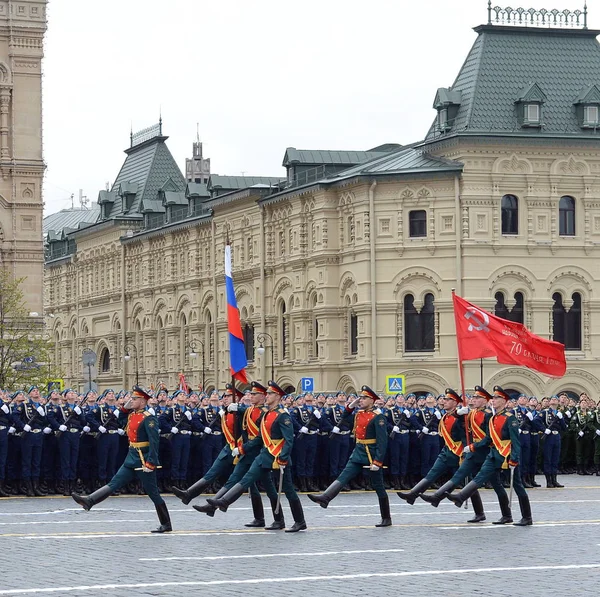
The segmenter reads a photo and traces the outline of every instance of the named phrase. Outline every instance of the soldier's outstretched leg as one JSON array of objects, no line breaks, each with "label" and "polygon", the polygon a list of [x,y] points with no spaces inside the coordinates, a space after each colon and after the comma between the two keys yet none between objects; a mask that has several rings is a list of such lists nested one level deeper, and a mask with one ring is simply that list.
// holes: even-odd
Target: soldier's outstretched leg
[{"label": "soldier's outstretched leg", "polygon": [[89,495],[81,495],[73,492],[70,496],[88,512],[93,506],[109,497],[113,491],[109,485],[105,485],[100,488],[94,492]]},{"label": "soldier's outstretched leg", "polygon": [[478,490],[478,484],[474,481],[470,481],[463,489],[456,494],[448,494],[447,498],[460,508],[464,503],[468,499]]},{"label": "soldier's outstretched leg", "polygon": [[319,504],[323,508],[327,508],[331,500],[332,500],[339,494],[343,487],[342,483],[335,479],[331,484],[322,494],[309,494],[308,498],[312,501]]},{"label": "soldier's outstretched leg", "polygon": [[181,489],[175,486],[175,484],[172,485],[172,490],[173,494],[181,500],[183,504],[187,505],[196,497],[202,493],[204,489],[210,485],[210,481],[208,481],[202,477],[187,489]]},{"label": "soldier's outstretched leg", "polygon": [[425,501],[429,503],[435,507],[438,507],[439,503],[447,497],[447,494],[451,493],[453,489],[457,486],[450,480],[443,485],[431,495],[420,494],[420,498]]},{"label": "soldier's outstretched leg", "polygon": [[422,478],[408,493],[404,492],[397,492],[397,495],[408,503],[413,505],[417,497],[428,489],[432,485],[433,481],[428,480],[427,478]]},{"label": "soldier's outstretched leg", "polygon": [[[193,505],[193,507],[196,511],[207,514],[208,516],[213,517],[217,509],[218,508],[206,502],[205,504],[199,505]],[[215,495],[213,499],[219,499],[227,493],[228,489],[226,486],[223,486]]]},{"label": "soldier's outstretched leg", "polygon": [[207,499],[207,501],[210,505],[215,507],[219,509],[223,512],[226,512],[229,506],[234,502],[244,493],[245,489],[241,483],[237,483],[225,494],[221,497],[217,498],[216,497]]}]

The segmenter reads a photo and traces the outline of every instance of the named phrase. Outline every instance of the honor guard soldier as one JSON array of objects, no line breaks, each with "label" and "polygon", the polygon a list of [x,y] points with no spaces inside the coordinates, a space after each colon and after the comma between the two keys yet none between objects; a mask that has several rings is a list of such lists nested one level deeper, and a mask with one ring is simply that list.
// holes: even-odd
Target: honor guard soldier
[{"label": "honor guard soldier", "polygon": [[440,446],[438,426],[442,416],[436,404],[436,398],[431,394],[427,394],[425,401],[425,405],[417,409],[412,420],[414,428],[420,431],[420,449],[421,477],[424,477],[434,464],[440,452]]},{"label": "honor guard soldier", "polygon": [[534,487],[534,482],[535,468],[531,469],[531,460],[532,440],[534,431],[543,431],[544,428],[537,414],[529,408],[529,398],[524,394],[520,394],[517,401],[517,406],[511,411],[519,422],[521,451],[521,457],[520,472],[523,484],[526,489]]},{"label": "honor guard soldier", "polygon": [[335,399],[335,404],[330,406],[326,410],[326,416],[332,426],[329,444],[329,483],[333,482],[341,473],[347,462],[350,452],[351,439],[350,435],[352,430],[353,424],[352,417],[345,417],[347,401],[347,395],[343,392],[338,392]]},{"label": "honor guard soldier", "polygon": [[158,455],[159,441],[159,421],[144,408],[151,396],[138,386],[134,386],[132,396],[120,414],[122,418],[127,420],[126,430],[129,441],[129,450],[125,461],[117,473],[110,482],[89,495],[72,494],[73,499],[86,510],[90,510],[94,505],[104,500],[114,492],[127,485],[137,476],[141,481],[145,491],[155,505],[160,524],[158,528],[151,531],[159,533],[172,531],[170,516],[166,505],[158,490],[156,479],[156,469],[159,465]]},{"label": "honor guard soldier", "polygon": [[294,520],[294,525],[285,532],[297,532],[307,528],[301,503],[293,485],[289,468],[291,451],[294,439],[292,423],[289,414],[283,409],[279,407],[281,400],[285,393],[274,381],[269,381],[266,391],[266,400],[265,404],[267,411],[262,416],[260,426],[260,435],[263,446],[260,452],[243,478],[230,489],[221,497],[207,500],[210,505],[225,512],[231,504],[239,498],[245,490],[260,479],[264,484],[268,484],[272,469],[279,470],[279,493],[276,508],[281,513],[281,489],[286,494]]},{"label": "honor guard soldier", "polygon": [[[384,487],[382,470],[388,442],[387,425],[385,418],[379,411],[374,409],[374,404],[379,397],[371,388],[365,385],[361,390],[361,395],[347,406],[345,417],[354,417],[354,433],[356,440],[356,445],[346,466],[339,477],[321,494],[307,496],[325,509],[349,481],[360,474],[365,467],[369,470],[371,485],[377,494],[380,508],[381,520],[376,526],[381,527],[391,526],[392,522],[390,512],[389,499]],[[360,402],[358,412],[354,415],[356,404]]]},{"label": "honor guard soldier", "polygon": [[[463,454],[463,449],[466,444],[466,436],[464,415],[469,412],[465,405],[459,414],[458,408],[462,401],[460,396],[452,388],[447,388],[445,392],[444,408],[445,412],[438,427],[445,444],[434,465],[427,473],[425,477],[408,492],[397,492],[397,495],[411,505],[415,502],[417,497],[421,495],[439,478],[448,473],[455,473],[459,468]],[[472,502],[475,514],[474,522],[478,522],[484,514],[480,497],[476,496]]]},{"label": "honor guard soldier", "polygon": [[543,456],[544,460],[543,468],[547,484],[546,488],[560,488],[565,487],[557,481],[558,468],[561,450],[561,433],[567,429],[567,425],[563,413],[558,409],[559,401],[557,396],[552,396],[549,403],[549,408],[544,409],[539,415],[544,426]]},{"label": "honor guard soldier", "polygon": [[591,462],[594,449],[593,443],[595,435],[593,427],[593,412],[588,410],[587,395],[583,393],[580,397],[579,405],[571,419],[571,426],[574,430],[576,434],[575,447],[577,470],[577,475],[587,475],[592,473],[588,469]]},{"label": "honor guard soldier", "polygon": [[221,427],[221,408],[219,404],[219,394],[215,391],[210,396],[208,405],[199,411],[199,417],[200,429],[204,434],[202,449],[203,475],[206,474],[219,454],[223,446],[223,441]]},{"label": "honor guard soldier", "polygon": [[43,439],[42,452],[41,478],[40,487],[47,494],[52,495],[56,493],[56,486],[57,478],[60,477],[60,457],[58,445],[58,439],[54,432],[55,429],[52,424],[52,417],[61,404],[61,398],[59,390],[55,389],[50,391],[45,398],[46,402],[44,406],[50,432],[46,432]]},{"label": "honor guard soldier", "polygon": [[409,433],[411,426],[410,418],[411,414],[409,410],[405,408],[404,398],[402,394],[397,394],[396,397],[391,399],[393,403],[386,411],[386,416],[388,420],[389,442],[388,441],[389,451],[390,480],[393,489],[410,489],[407,479],[409,448]]},{"label": "honor guard soldier", "polygon": [[493,409],[493,414],[489,421],[488,432],[490,439],[490,451],[478,474],[457,495],[449,494],[447,498],[459,507],[490,479],[497,495],[502,513],[502,517],[493,524],[508,524],[513,522],[509,499],[504,488],[499,481],[499,472],[507,469],[512,470],[512,484],[518,497],[522,518],[514,526],[528,526],[533,524],[529,498],[523,485],[518,467],[520,459],[519,422],[510,411],[505,408],[510,396],[499,386],[494,386],[492,403]]},{"label": "honor guard soldier", "polygon": [[0,497],[9,497],[9,495],[6,491],[5,481],[6,477],[6,467],[8,452],[8,441],[9,429],[12,427],[10,417],[10,406],[7,402],[5,393],[2,390],[0,400]]},{"label": "honor guard soldier", "polygon": [[15,407],[12,413],[12,424],[21,435],[21,479],[25,490],[25,494],[29,497],[47,495],[40,490],[39,482],[41,467],[42,449],[44,430],[52,431],[48,426],[44,407],[40,403],[40,396],[39,389],[35,386],[31,386],[28,392],[29,396],[27,400]]},{"label": "honor guard soldier", "polygon": [[315,406],[313,394],[309,392],[304,395],[303,404],[292,409],[291,415],[296,418],[297,423],[299,427],[299,431],[296,437],[295,453],[296,459],[295,465],[298,478],[299,489],[301,492],[310,491],[316,491],[314,475],[315,461],[317,457],[317,453],[318,433],[322,414],[319,408]]}]

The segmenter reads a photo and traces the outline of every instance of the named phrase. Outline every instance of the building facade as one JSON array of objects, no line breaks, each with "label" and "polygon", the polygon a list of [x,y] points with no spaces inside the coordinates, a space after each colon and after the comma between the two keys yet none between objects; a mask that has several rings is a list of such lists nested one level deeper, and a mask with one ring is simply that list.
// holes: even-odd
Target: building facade
[{"label": "building facade", "polygon": [[251,378],[275,378],[282,386],[297,387],[301,377],[312,377],[320,391],[357,390],[364,382],[383,392],[386,375],[406,375],[406,391],[441,393],[446,386],[459,386],[451,289],[481,307],[527,325],[534,333],[566,343],[568,370],[564,378],[552,380],[527,369],[502,366],[491,360],[466,363],[466,386],[498,384],[530,395],[545,396],[563,390],[600,395],[600,133],[600,48],[593,30],[532,21],[528,27],[506,25],[506,10],[475,30],[478,35],[452,88],[439,88],[433,103],[437,115],[423,141],[404,147],[389,144],[364,152],[285,150],[283,178],[210,177],[207,185],[185,181],[169,153],[161,130],[155,130],[128,149],[124,165],[111,190],[100,194],[101,216],[96,223],[51,240],[67,253],[48,253],[45,270],[46,298],[58,361],[70,385],[82,385],[81,354],[88,346],[98,353],[99,387],[131,386],[137,373],[142,384],[164,381],[173,388],[181,370],[195,387],[221,387],[229,380],[224,262],[225,240],[232,244],[234,282],[245,336]]},{"label": "building facade", "polygon": [[44,169],[42,150],[42,75],[43,40],[46,29],[46,0],[0,0],[0,260],[0,265],[8,270],[16,277],[25,277],[22,287],[30,311],[42,313],[43,272],[42,213],[42,185]]}]

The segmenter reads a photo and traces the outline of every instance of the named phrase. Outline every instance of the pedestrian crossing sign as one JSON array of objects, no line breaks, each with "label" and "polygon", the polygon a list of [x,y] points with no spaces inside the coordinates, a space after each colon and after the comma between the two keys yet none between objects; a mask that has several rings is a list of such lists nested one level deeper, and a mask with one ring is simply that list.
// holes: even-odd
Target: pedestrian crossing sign
[{"label": "pedestrian crossing sign", "polygon": [[405,375],[396,375],[394,376],[386,376],[386,393],[388,394],[405,393]]}]

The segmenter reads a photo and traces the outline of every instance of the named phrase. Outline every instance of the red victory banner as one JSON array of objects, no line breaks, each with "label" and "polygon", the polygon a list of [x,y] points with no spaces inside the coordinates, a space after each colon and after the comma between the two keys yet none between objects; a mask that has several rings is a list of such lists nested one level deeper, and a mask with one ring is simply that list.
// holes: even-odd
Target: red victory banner
[{"label": "red victory banner", "polygon": [[453,293],[453,300],[459,361],[471,360],[489,357],[496,357],[497,361],[502,364],[523,366],[537,371],[551,377],[561,377],[565,374],[566,368],[564,345],[558,342],[545,339],[532,333],[522,324],[500,318],[476,306]]}]

